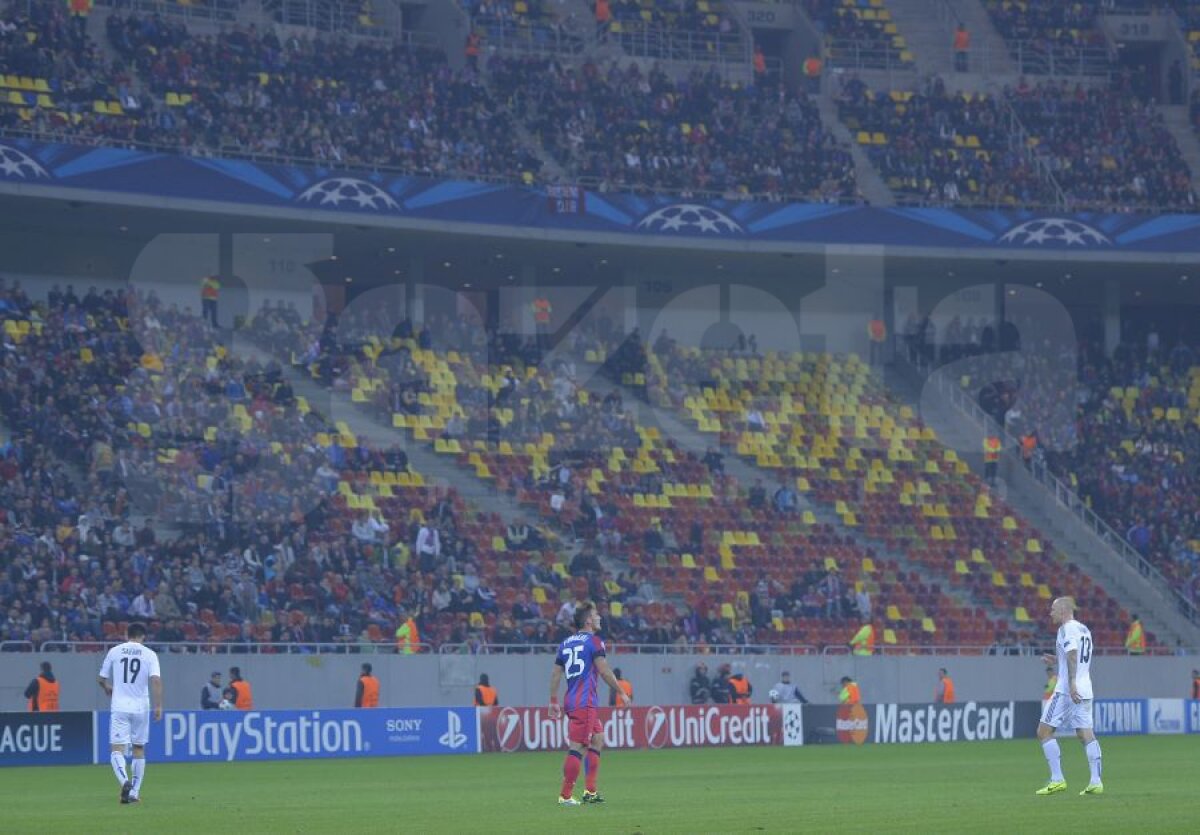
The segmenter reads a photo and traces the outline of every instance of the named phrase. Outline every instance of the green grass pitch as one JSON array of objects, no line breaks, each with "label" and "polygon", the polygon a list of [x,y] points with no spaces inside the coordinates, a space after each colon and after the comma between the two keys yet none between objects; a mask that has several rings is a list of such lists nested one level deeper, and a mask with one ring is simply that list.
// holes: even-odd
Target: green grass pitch
[{"label": "green grass pitch", "polygon": [[1196,832],[1200,818],[1200,737],[1104,738],[1106,795],[1080,798],[1088,774],[1084,754],[1075,740],[1063,740],[1064,770],[1070,787],[1068,793],[1036,798],[1032,792],[1046,781],[1046,767],[1035,740],[944,745],[615,751],[605,754],[600,788],[609,801],[604,805],[561,809],[554,802],[560,778],[561,754],[531,754],[186,765],[148,765],[142,805],[123,808],[117,801],[118,787],[108,765],[0,770],[0,830],[6,833],[60,833],[367,832],[795,832],[897,831],[922,832]]}]

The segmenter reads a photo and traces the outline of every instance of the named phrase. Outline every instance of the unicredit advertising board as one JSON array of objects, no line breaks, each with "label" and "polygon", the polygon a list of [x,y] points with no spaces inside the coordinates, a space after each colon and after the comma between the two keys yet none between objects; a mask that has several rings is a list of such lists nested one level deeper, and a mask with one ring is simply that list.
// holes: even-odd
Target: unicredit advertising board
[{"label": "unicredit advertising board", "polygon": [[[783,711],[775,705],[686,705],[664,706],[653,705],[622,708],[599,707],[598,713],[602,726],[606,748],[645,749],[720,746],[784,745]],[[486,752],[506,752],[563,750],[567,743],[567,719],[552,720],[546,707],[497,707],[480,709],[480,727],[482,750]],[[795,738],[803,739],[799,711],[795,711]]]},{"label": "unicredit advertising board", "polygon": [[874,744],[971,741],[1035,737],[1041,706],[1038,702],[968,702],[956,704],[896,704],[821,706],[804,706],[805,742],[812,743]]},{"label": "unicredit advertising board", "polygon": [[93,714],[89,712],[16,713],[0,713],[0,766],[92,764],[93,730]]},{"label": "unicredit advertising board", "polygon": [[[151,722],[149,747],[156,762],[208,762],[444,754],[473,754],[479,752],[475,711],[471,708],[417,708],[401,709],[281,711],[167,711],[162,722]],[[96,761],[107,761],[109,713],[97,713]]]}]

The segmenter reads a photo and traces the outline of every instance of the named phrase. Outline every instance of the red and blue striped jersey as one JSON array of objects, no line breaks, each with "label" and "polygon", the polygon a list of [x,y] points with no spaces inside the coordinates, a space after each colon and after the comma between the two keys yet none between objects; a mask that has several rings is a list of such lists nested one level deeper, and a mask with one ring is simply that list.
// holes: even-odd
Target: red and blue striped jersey
[{"label": "red and blue striped jersey", "polygon": [[567,689],[563,707],[567,711],[598,707],[597,682],[598,676],[594,659],[606,656],[606,649],[602,639],[590,632],[579,632],[566,639],[561,643],[556,656],[555,663],[563,668],[567,683]]}]

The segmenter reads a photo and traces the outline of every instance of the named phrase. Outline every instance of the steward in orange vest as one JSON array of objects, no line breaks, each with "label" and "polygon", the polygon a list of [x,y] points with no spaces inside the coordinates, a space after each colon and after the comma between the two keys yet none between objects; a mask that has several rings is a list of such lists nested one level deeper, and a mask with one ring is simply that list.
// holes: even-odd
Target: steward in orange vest
[{"label": "steward in orange vest", "polygon": [[40,674],[33,679],[24,692],[27,702],[28,710],[32,712],[57,712],[59,708],[59,685],[53,673],[50,662],[42,662]]},{"label": "steward in orange vest", "polygon": [[610,706],[623,707],[627,706],[632,703],[633,693],[633,687],[627,680],[623,679],[620,668],[614,668],[613,673],[620,686],[620,692],[614,690],[610,691]]},{"label": "steward in orange vest", "polygon": [[944,704],[952,704],[955,700],[955,692],[953,682],[945,668],[941,668],[938,673],[939,679],[939,685],[935,694],[935,703]]},{"label": "steward in orange vest", "polygon": [[1002,450],[1002,443],[1000,437],[993,433],[988,433],[983,441],[984,477],[990,483],[995,482],[1000,454]]},{"label": "steward in orange vest", "polygon": [[380,682],[372,673],[372,664],[364,663],[357,683],[355,701],[355,708],[378,708],[380,700]]},{"label": "steward in orange vest", "polygon": [[419,650],[420,638],[418,626],[410,614],[398,628],[395,633],[397,652],[406,655],[416,654]]},{"label": "steward in orange vest", "polygon": [[477,685],[475,689],[474,704],[476,707],[497,706],[499,705],[497,690],[490,685],[488,674],[481,674]]},{"label": "steward in orange vest", "polygon": [[1144,630],[1138,617],[1136,614],[1132,616],[1132,622],[1129,628],[1125,641],[1125,646],[1129,654],[1134,655],[1141,655],[1145,653],[1146,647],[1146,639]]},{"label": "steward in orange vest", "polygon": [[868,656],[874,654],[875,642],[876,638],[874,626],[870,623],[866,623],[859,629],[851,639],[849,643],[853,654],[859,656]]},{"label": "steward in orange vest", "polygon": [[474,68],[478,68],[478,60],[481,53],[481,39],[478,33],[472,31],[467,36],[464,50],[468,65]]},{"label": "steward in orange vest", "polygon": [[861,694],[858,685],[849,676],[844,676],[841,680],[842,688],[839,694],[839,703],[848,705],[861,704]]},{"label": "steward in orange vest", "polygon": [[234,707],[239,710],[249,710],[253,709],[252,689],[249,683],[241,677],[240,668],[235,666],[230,668],[230,683],[229,687],[234,690],[236,697],[234,701]]},{"label": "steward in orange vest", "polygon": [[736,673],[728,678],[728,684],[731,703],[736,704],[750,704],[750,698],[752,694],[752,686],[742,673]]}]

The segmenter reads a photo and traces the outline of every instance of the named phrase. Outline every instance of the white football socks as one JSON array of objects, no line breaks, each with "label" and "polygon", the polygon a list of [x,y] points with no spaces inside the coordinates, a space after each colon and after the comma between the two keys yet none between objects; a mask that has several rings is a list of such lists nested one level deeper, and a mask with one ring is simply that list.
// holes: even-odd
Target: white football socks
[{"label": "white football socks", "polygon": [[132,787],[131,796],[135,797],[139,796],[144,774],[146,762],[144,757],[140,758],[135,757],[132,761],[133,786]]},{"label": "white football socks", "polygon": [[1050,769],[1050,782],[1061,782],[1064,780],[1061,768],[1061,754],[1058,741],[1054,738],[1050,738],[1042,743],[1043,752]]},{"label": "white football socks", "polygon": [[124,752],[119,752],[115,751],[111,752],[110,761],[112,768],[118,782],[123,786],[129,778],[127,770]]},{"label": "white football socks", "polygon": [[1084,747],[1090,770],[1090,784],[1102,784],[1101,774],[1102,772],[1101,749],[1100,744],[1098,740],[1094,739]]}]

